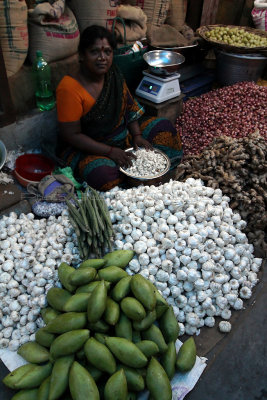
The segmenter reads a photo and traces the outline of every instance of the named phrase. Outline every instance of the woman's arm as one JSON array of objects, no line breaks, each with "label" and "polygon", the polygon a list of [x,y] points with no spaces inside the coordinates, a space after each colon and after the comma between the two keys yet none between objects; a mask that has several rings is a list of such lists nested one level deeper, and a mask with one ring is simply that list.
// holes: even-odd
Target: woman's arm
[{"label": "woman's arm", "polygon": [[131,159],[135,157],[131,154],[124,151],[119,148],[107,145],[103,143],[98,142],[91,138],[81,132],[81,126],[80,121],[76,121],[72,122],[59,122],[60,136],[70,145],[74,148],[83,152],[93,155],[105,156],[110,158],[120,166],[131,166]]},{"label": "woman's arm", "polygon": [[132,137],[133,143],[134,148],[136,149],[139,147],[143,147],[146,149],[152,149],[153,147],[149,142],[142,137],[142,135],[138,121],[134,121],[130,123],[129,122],[128,127],[129,131]]}]

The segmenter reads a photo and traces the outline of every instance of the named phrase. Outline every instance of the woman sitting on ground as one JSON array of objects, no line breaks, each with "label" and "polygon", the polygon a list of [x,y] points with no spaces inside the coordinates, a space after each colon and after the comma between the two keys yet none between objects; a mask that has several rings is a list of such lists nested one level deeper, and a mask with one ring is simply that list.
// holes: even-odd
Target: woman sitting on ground
[{"label": "woman sitting on ground", "polygon": [[143,109],[131,95],[123,77],[119,70],[113,63],[113,54],[116,44],[112,34],[102,26],[90,26],[84,30],[81,36],[79,46],[80,70],[73,76],[67,75],[62,79],[57,88],[57,110],[59,125],[59,132],[60,156],[73,170],[76,177],[81,181],[85,181],[91,186],[102,191],[109,190],[122,182],[123,176],[119,170],[119,166],[130,166],[133,155],[123,150],[130,147],[158,148],[175,160],[172,165],[173,169],[182,159],[182,147],[180,138],[170,121],[163,118],[145,117]]}]

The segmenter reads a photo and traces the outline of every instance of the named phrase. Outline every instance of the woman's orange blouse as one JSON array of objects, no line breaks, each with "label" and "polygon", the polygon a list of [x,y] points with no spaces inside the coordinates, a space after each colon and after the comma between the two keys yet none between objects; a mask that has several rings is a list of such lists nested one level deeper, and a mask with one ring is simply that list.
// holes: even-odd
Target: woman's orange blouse
[{"label": "woman's orange blouse", "polygon": [[77,80],[67,75],[60,82],[56,90],[57,106],[57,113],[59,122],[72,122],[80,120],[82,116],[86,115],[94,105],[96,101],[83,87]]}]

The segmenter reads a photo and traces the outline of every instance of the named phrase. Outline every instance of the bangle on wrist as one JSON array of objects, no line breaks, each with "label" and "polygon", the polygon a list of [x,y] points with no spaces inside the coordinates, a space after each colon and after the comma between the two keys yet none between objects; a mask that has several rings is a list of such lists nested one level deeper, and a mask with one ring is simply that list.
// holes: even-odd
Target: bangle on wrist
[{"label": "bangle on wrist", "polygon": [[139,133],[135,135],[132,137],[134,138],[138,136],[142,136],[142,133]]},{"label": "bangle on wrist", "polygon": [[113,149],[113,148],[111,145],[110,148],[106,155],[108,157],[109,157]]}]

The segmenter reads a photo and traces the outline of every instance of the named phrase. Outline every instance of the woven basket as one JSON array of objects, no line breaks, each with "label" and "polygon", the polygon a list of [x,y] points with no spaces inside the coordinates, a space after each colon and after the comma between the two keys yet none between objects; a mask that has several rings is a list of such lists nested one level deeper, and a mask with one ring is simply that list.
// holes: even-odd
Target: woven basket
[{"label": "woven basket", "polygon": [[263,37],[267,38],[267,32],[260,30],[248,27],[240,26],[228,25],[218,24],[216,25],[211,25],[203,26],[197,29],[197,34],[207,42],[213,46],[221,50],[227,51],[227,52],[247,54],[252,53],[259,53],[263,52],[265,55],[267,51],[267,46],[261,47],[243,47],[228,44],[213,40],[211,40],[205,36],[205,33],[217,27],[221,27],[238,28],[257,35]]}]

